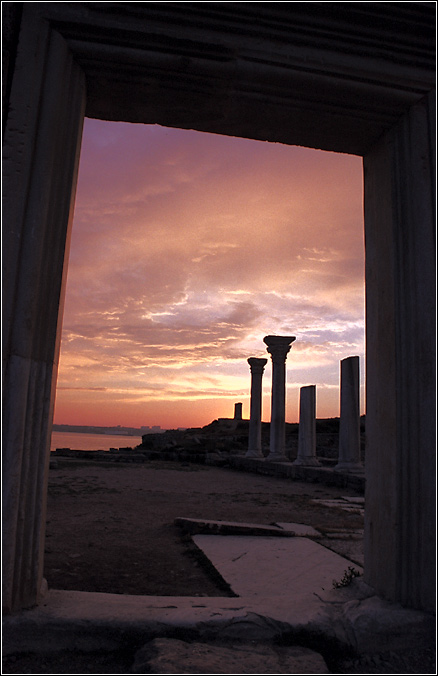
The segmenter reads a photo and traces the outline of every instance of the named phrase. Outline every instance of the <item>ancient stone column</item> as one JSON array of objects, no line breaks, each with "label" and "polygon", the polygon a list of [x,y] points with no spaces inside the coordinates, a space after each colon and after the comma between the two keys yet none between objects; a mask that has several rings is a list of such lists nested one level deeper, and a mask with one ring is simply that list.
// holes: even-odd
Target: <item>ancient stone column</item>
[{"label": "ancient stone column", "polygon": [[320,464],[316,456],[316,385],[308,385],[300,388],[300,411],[299,422],[298,445],[298,454],[296,459],[293,464],[304,466],[319,466]]},{"label": "ancient stone column", "polygon": [[363,470],[360,453],[360,413],[359,390],[359,356],[353,356],[345,359],[341,360],[341,391],[340,414],[339,443],[339,453],[338,464],[333,468],[337,471],[343,471],[354,472]]},{"label": "ancient stone column", "polygon": [[45,21],[41,21],[34,3],[30,3],[24,9],[4,137],[3,190],[4,250],[8,252],[8,261],[4,269],[3,344],[4,380],[2,457],[3,465],[3,612],[13,612],[34,606],[44,594],[47,584],[43,578],[43,564],[50,443],[61,335],[62,313],[67,274],[67,264],[86,95],[85,76],[73,58],[66,41]]},{"label": "ancient stone column", "polygon": [[286,391],[286,373],[285,362],[292,343],[296,338],[292,336],[267,336],[263,339],[267,347],[267,351],[271,354],[272,366],[271,420],[270,427],[270,452],[267,458],[270,461],[283,462],[288,460],[285,454],[285,413]]},{"label": "ancient stone column", "polygon": [[260,358],[252,357],[247,360],[251,371],[251,389],[250,412],[249,432],[248,443],[248,450],[245,457],[250,457],[259,458],[263,457],[262,450],[261,436],[262,408],[262,379],[265,366],[267,362],[267,358]]},{"label": "ancient stone column", "polygon": [[242,403],[235,403],[234,406],[234,420],[238,420],[241,421],[242,419]]}]

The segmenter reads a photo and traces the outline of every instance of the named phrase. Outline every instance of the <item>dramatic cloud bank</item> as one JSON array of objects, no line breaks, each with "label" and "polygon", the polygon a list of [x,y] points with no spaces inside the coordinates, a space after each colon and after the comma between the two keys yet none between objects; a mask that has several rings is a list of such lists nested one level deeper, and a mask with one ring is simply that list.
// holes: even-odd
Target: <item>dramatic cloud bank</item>
[{"label": "dramatic cloud bank", "polygon": [[[297,421],[299,386],[317,384],[317,416],[324,417],[339,415],[339,359],[352,355],[364,355],[364,269],[361,158],[306,149],[162,127],[86,120],[83,143],[68,275],[55,419],[58,423],[182,426],[203,425],[218,417],[232,417],[234,401],[244,402],[244,416],[249,416],[249,356],[268,356],[262,338],[268,334],[296,335],[287,363],[287,420]],[[269,420],[270,366],[268,362],[264,382],[264,419]]]}]

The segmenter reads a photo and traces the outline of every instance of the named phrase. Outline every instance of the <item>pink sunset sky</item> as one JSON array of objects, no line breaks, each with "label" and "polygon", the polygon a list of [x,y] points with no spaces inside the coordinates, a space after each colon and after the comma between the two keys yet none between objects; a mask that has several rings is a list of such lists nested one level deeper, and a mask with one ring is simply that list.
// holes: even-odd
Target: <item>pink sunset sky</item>
[{"label": "pink sunset sky", "polygon": [[251,356],[268,356],[263,385],[263,420],[270,420],[271,363],[262,338],[268,334],[297,336],[287,359],[287,422],[298,422],[300,386],[316,384],[318,418],[339,416],[339,361],[347,356],[360,355],[363,411],[364,331],[364,256],[361,158],[308,149],[157,126],[85,120],[69,265],[54,422],[64,424],[183,427],[204,425],[219,417],[233,417],[234,402],[243,402],[243,417],[249,417],[250,372],[246,359]]}]

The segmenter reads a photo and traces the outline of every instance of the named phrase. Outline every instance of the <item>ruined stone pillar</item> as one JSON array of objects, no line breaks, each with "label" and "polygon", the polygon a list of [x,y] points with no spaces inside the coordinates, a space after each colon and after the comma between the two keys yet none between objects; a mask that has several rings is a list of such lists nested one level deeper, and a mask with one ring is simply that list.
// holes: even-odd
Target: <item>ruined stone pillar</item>
[{"label": "ruined stone pillar", "polygon": [[44,21],[39,21],[37,3],[30,3],[24,8],[4,136],[4,212],[4,250],[8,252],[8,261],[4,271],[4,382],[2,458],[3,464],[3,609],[7,613],[34,606],[44,593],[43,563],[46,505],[51,433],[61,332],[62,312],[67,272],[67,261],[85,103],[85,78],[80,68],[74,61],[65,40]]},{"label": "ruined stone pillar", "polygon": [[365,497],[364,580],[384,597],[407,606],[435,612],[436,592],[436,342],[436,264],[434,253],[436,245],[435,145],[436,94],[432,92],[412,107],[391,130],[384,134],[364,158],[364,189],[366,260],[366,360],[366,486]]},{"label": "ruined stone pillar", "polygon": [[271,461],[282,462],[289,461],[285,454],[285,413],[286,391],[286,373],[285,362],[292,343],[296,338],[292,336],[273,336],[267,336],[263,339],[267,347],[267,351],[271,354],[272,366],[271,420],[270,427],[270,452],[267,459]]},{"label": "ruined stone pillar", "polygon": [[261,415],[262,409],[262,379],[265,366],[267,362],[267,358],[258,358],[252,357],[247,360],[251,371],[251,390],[250,415],[248,445],[248,450],[245,457],[252,457],[259,458],[263,457],[262,451],[261,434],[261,425],[262,419]]},{"label": "ruined stone pillar", "polygon": [[319,466],[320,464],[316,456],[316,385],[310,385],[300,388],[300,411],[299,422],[298,445],[298,454],[296,459],[293,464],[304,466]]},{"label": "ruined stone pillar", "polygon": [[241,421],[242,419],[242,403],[235,403],[234,408],[234,420],[238,420]]},{"label": "ruined stone pillar", "polygon": [[350,472],[363,471],[363,465],[361,464],[360,447],[360,405],[359,382],[359,356],[353,356],[345,359],[341,360],[341,390],[339,440],[339,451],[338,464],[334,467],[335,471],[346,471]]}]

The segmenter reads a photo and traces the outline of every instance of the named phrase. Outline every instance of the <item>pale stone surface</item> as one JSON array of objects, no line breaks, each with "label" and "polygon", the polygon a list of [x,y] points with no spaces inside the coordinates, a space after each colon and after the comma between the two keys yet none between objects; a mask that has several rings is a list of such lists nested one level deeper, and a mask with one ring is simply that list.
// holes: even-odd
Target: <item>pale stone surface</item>
[{"label": "pale stone surface", "polygon": [[270,427],[270,450],[267,460],[277,462],[289,461],[285,454],[285,415],[286,393],[286,371],[285,362],[292,343],[296,338],[292,336],[280,336],[270,335],[264,337],[264,341],[267,346],[267,351],[271,354],[272,364],[271,418]]},{"label": "pale stone surface", "polygon": [[23,652],[23,647],[32,652],[50,652],[64,649],[75,650],[116,650],[126,648],[126,636],[131,636],[138,643],[145,637],[191,630],[205,640],[271,641],[280,638],[287,631],[307,632],[310,637],[318,635],[337,640],[346,645],[363,652],[369,649],[397,650],[402,642],[406,645],[412,636],[416,640],[430,630],[434,631],[434,617],[429,614],[405,609],[375,597],[374,592],[359,578],[355,578],[349,587],[314,594],[313,600],[296,598],[293,603],[285,596],[239,599],[231,598],[148,597],[81,592],[50,591],[42,606],[3,619],[3,655]]},{"label": "pale stone surface", "polygon": [[304,524],[293,523],[287,522],[276,522],[275,526],[276,525],[281,528],[294,532],[295,536],[302,537],[310,536],[313,537],[321,537],[321,533],[316,529],[311,526]]},{"label": "pale stone surface", "polygon": [[267,359],[263,358],[250,357],[247,361],[250,366],[251,376],[250,413],[250,418],[248,440],[248,450],[245,457],[263,457],[262,450],[261,430],[262,414],[262,378]]},{"label": "pale stone surface", "polygon": [[177,517],[174,521],[175,525],[179,526],[189,533],[223,534],[256,535],[266,535],[283,537],[293,536],[296,534],[290,529],[283,529],[279,526],[258,524],[251,524],[236,522],[208,520]]},{"label": "pale stone surface", "polygon": [[293,605],[315,600],[315,594],[331,588],[334,579],[340,581],[351,562],[307,538],[277,539],[279,538],[227,536],[219,538],[213,535],[196,535],[192,538],[196,544],[205,554],[231,588],[234,593],[243,597],[274,597],[283,596],[287,589],[287,597]]},{"label": "pale stone surface", "polygon": [[300,388],[300,409],[298,439],[298,454],[294,464],[304,466],[319,466],[320,464],[316,456],[316,385],[308,385]]},{"label": "pale stone surface", "polygon": [[360,400],[359,377],[359,356],[354,356],[341,360],[341,393],[339,439],[339,455],[338,462],[334,469],[337,471],[359,472],[363,471],[363,466],[361,462],[360,447]]},{"label": "pale stone surface", "polygon": [[267,645],[238,643],[223,645],[219,645],[196,642],[188,643],[177,639],[157,638],[148,643],[136,654],[132,673],[177,674],[309,674],[330,673],[322,656],[314,651],[300,646],[286,647],[276,647]]}]

